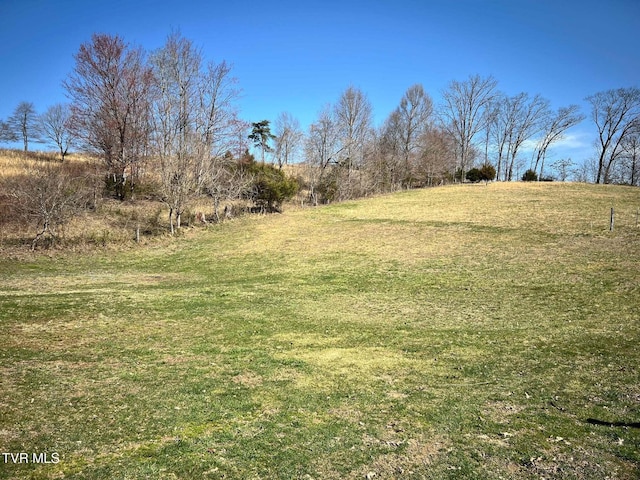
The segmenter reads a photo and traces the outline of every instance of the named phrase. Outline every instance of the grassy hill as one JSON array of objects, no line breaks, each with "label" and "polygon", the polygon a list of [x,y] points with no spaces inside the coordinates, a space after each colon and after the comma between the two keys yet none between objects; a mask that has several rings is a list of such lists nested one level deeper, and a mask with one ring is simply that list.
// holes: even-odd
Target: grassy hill
[{"label": "grassy hill", "polygon": [[[0,478],[297,478],[301,479],[424,478],[638,478],[640,474],[640,231],[636,217],[640,201],[639,189],[609,186],[519,183],[443,187],[267,216],[250,216],[135,250],[0,261],[0,447],[3,452],[28,452],[30,463],[0,462]],[[32,454],[45,452],[58,463],[32,464]],[[616,209],[616,228],[609,233],[609,208]]]}]

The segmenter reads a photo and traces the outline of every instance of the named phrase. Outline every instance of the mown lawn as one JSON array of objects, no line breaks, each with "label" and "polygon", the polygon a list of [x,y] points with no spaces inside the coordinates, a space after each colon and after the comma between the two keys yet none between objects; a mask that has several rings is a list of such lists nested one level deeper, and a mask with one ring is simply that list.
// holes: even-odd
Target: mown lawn
[{"label": "mown lawn", "polygon": [[[515,184],[442,187],[268,216],[248,217],[137,249],[81,254],[34,255],[31,260],[0,260],[0,450],[4,453],[57,453],[57,464],[14,463],[0,455],[0,478],[180,478],[285,479],[436,478],[532,478],[640,478],[640,229],[635,223],[640,195],[638,188],[560,184]],[[608,232],[610,207],[616,208],[616,229]]]}]

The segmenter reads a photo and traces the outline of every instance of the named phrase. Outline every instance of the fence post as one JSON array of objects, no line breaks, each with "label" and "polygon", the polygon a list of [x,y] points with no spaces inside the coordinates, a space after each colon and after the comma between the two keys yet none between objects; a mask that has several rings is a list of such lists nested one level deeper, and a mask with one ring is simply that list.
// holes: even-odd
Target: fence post
[{"label": "fence post", "polygon": [[614,209],[615,208],[611,207],[610,220],[610,226],[609,230],[612,231],[614,230]]}]

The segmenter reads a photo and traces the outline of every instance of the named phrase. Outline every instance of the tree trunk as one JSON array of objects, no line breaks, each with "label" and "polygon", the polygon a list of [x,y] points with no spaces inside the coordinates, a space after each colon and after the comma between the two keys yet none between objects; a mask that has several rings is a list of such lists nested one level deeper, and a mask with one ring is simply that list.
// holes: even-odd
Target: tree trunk
[{"label": "tree trunk", "polygon": [[215,196],[214,197],[214,219],[215,223],[220,223],[219,210],[220,201],[217,195]]},{"label": "tree trunk", "polygon": [[36,246],[37,242],[41,236],[48,232],[51,235],[48,222],[45,222],[43,226],[43,230],[41,232],[37,233],[35,237],[32,242],[31,249],[31,251],[35,251]]}]

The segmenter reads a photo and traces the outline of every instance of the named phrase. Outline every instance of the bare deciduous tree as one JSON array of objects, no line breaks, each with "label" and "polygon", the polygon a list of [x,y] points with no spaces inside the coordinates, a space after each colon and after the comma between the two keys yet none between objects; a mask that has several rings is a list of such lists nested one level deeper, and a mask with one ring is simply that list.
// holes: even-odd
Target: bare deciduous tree
[{"label": "bare deciduous tree", "polygon": [[515,167],[517,163],[517,157],[522,145],[540,131],[542,123],[548,112],[548,101],[537,95],[530,99],[529,95],[524,92],[514,96],[502,96],[494,100],[490,117],[492,122],[489,127],[495,142],[497,179],[502,172],[504,180],[508,181],[512,180]]},{"label": "bare deciduous tree", "polygon": [[20,102],[13,113],[9,118],[7,123],[9,128],[13,133],[11,138],[18,138],[22,139],[25,153],[28,150],[29,140],[38,140],[38,116],[33,103],[29,102]]},{"label": "bare deciduous tree", "polygon": [[597,93],[586,98],[592,108],[592,118],[596,125],[598,130],[597,149],[597,168],[596,183],[610,183],[610,174],[615,163],[623,155],[623,144],[626,138],[636,130],[640,121],[640,89],[636,87],[613,89]]},{"label": "bare deciduous tree", "polygon": [[422,85],[417,84],[410,87],[403,96],[398,107],[390,114],[383,126],[379,136],[378,152],[381,156],[376,163],[377,169],[382,176],[384,183],[389,183],[389,188],[411,187],[413,169],[423,147],[424,133],[430,128],[430,121],[433,111],[433,103],[431,99],[424,91]]},{"label": "bare deciduous tree", "polygon": [[[427,131],[433,111],[433,103],[430,97],[425,92],[422,85],[417,84],[410,87],[405,93],[397,110],[399,117],[399,122],[401,130],[401,142],[400,146],[403,160],[409,179],[410,175],[412,157],[421,147],[420,140],[423,134]],[[410,186],[410,182],[406,186]]]},{"label": "bare deciduous tree", "polygon": [[471,163],[475,149],[473,143],[476,136],[485,126],[487,118],[484,114],[484,111],[494,97],[494,92],[498,82],[491,76],[485,78],[475,75],[463,82],[452,81],[447,89],[443,93],[444,103],[439,111],[443,128],[447,130],[455,140],[458,160],[458,167],[461,171],[463,179],[465,172]]},{"label": "bare deciduous tree", "polygon": [[73,138],[71,132],[71,126],[70,122],[71,116],[71,111],[68,105],[62,104],[57,104],[48,108],[40,118],[40,129],[44,138],[54,143],[59,149],[62,162],[64,160],[72,143]]},{"label": "bare deciduous tree", "polygon": [[339,133],[339,138],[342,145],[340,163],[350,170],[354,167],[363,164],[364,144],[371,130],[372,120],[372,107],[366,95],[360,90],[354,87],[348,87],[343,93],[335,106],[334,111],[336,127]]},{"label": "bare deciduous tree", "polygon": [[340,144],[340,148],[337,157],[337,164],[346,173],[345,178],[338,181],[338,198],[344,199],[360,195],[354,191],[362,185],[358,185],[362,180],[362,175],[355,176],[355,171],[364,166],[367,148],[367,144],[372,132],[372,107],[368,98],[361,90],[351,86],[343,92],[334,108],[334,119]]},{"label": "bare deciduous tree", "polygon": [[407,151],[402,147],[405,146],[404,124],[401,113],[396,108],[386,119],[377,136],[377,147],[376,156],[372,165],[374,181],[379,191],[392,191],[401,188],[403,183],[410,177],[408,159],[404,154]]},{"label": "bare deciduous tree", "polygon": [[0,121],[0,142],[4,143],[5,142],[13,142],[18,140],[18,138],[12,130],[8,122]]},{"label": "bare deciduous tree", "polygon": [[487,135],[485,149],[485,163],[487,162],[488,156],[489,143],[493,143],[493,149],[495,153],[496,177],[499,181],[508,160],[509,152],[508,144],[509,140],[509,133],[511,130],[511,126],[515,120],[515,115],[511,110],[509,106],[508,97],[502,94],[497,94],[492,100],[485,111],[485,117],[488,122],[485,129]]},{"label": "bare deciduous tree", "polygon": [[513,177],[513,172],[519,150],[525,142],[534,136],[540,131],[542,119],[546,116],[549,107],[548,101],[537,94],[530,101],[528,94],[522,93],[510,99],[510,109],[514,116],[514,121],[509,132],[509,157],[508,168],[506,171],[506,180],[511,181]]},{"label": "bare deciduous tree", "polygon": [[150,69],[144,64],[144,54],[141,48],[131,48],[121,37],[94,33],[91,42],[82,44],[75,58],[76,63],[73,71],[64,84],[72,103],[72,125],[74,134],[85,147],[102,155],[109,172],[113,179],[118,197],[124,200],[127,175],[131,176],[132,190],[137,177],[137,167],[146,152],[149,133],[149,93],[152,77]]},{"label": "bare deciduous tree", "polygon": [[543,120],[542,130],[543,134],[536,148],[536,155],[534,171],[538,171],[538,166],[540,167],[538,177],[541,180],[543,176],[544,163],[547,151],[552,144],[562,139],[565,132],[570,128],[580,123],[586,117],[579,111],[580,107],[576,105],[569,105],[571,106],[559,108],[557,112],[548,114]]},{"label": "bare deciduous tree", "polygon": [[456,166],[456,141],[447,130],[433,126],[422,134],[422,142],[423,146],[418,161],[416,169],[416,178],[422,185],[431,186],[444,182]]},{"label": "bare deciduous tree", "polygon": [[177,32],[168,36],[164,46],[152,55],[151,60],[154,75],[153,92],[153,150],[159,159],[162,184],[162,198],[169,208],[169,217],[171,233],[175,232],[174,219],[179,229],[181,224],[181,216],[188,202],[197,190],[198,155],[202,153],[198,131],[197,103],[202,59],[201,53],[194,48],[192,42],[182,37]]},{"label": "bare deciduous tree", "polygon": [[245,168],[241,168],[238,162],[235,162],[231,154],[220,157],[215,157],[211,162],[208,179],[205,185],[205,191],[213,200],[214,211],[213,218],[216,223],[221,221],[220,209],[222,202],[232,200],[243,198],[249,191],[253,182],[253,177]]},{"label": "bare deciduous tree", "polygon": [[571,158],[565,159],[560,159],[553,163],[552,166],[558,173],[558,179],[563,182],[569,177],[570,167],[575,165]]},{"label": "bare deciduous tree", "polygon": [[308,171],[307,176],[309,180],[310,200],[315,206],[322,201],[329,201],[333,199],[333,195],[328,194],[327,188],[330,188],[327,181],[330,176],[330,165],[337,165],[337,156],[340,151],[337,128],[331,112],[330,106],[326,106],[320,113],[317,120],[310,125],[308,134],[305,143],[305,150],[307,169]]},{"label": "bare deciduous tree", "polygon": [[294,160],[298,152],[303,136],[300,126],[299,121],[287,112],[282,112],[275,121],[275,138],[274,155],[279,168],[282,169],[282,166],[287,164]]},{"label": "bare deciduous tree", "polygon": [[182,214],[193,197],[206,190],[216,191],[217,187],[212,184],[221,179],[216,161],[231,147],[235,136],[233,130],[237,122],[231,103],[237,93],[233,86],[235,81],[230,74],[230,67],[225,63],[204,65],[202,54],[191,41],[176,33],[171,33],[163,47],[151,56],[154,75],[153,90],[153,152],[159,160],[164,202],[168,205],[171,232],[180,227]]},{"label": "bare deciduous tree", "polygon": [[640,123],[637,130],[624,138],[622,148],[623,148],[622,159],[622,178],[623,182],[635,186],[640,185]]},{"label": "bare deciduous tree", "polygon": [[60,230],[75,213],[87,203],[88,193],[82,178],[77,178],[62,169],[59,164],[43,163],[32,167],[9,188],[9,193],[16,201],[17,214],[36,228],[36,234],[32,241],[31,249],[35,251],[38,241],[43,237],[49,237],[52,243],[58,239]]}]

